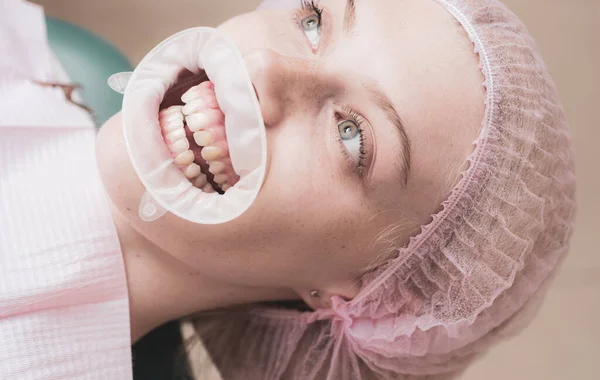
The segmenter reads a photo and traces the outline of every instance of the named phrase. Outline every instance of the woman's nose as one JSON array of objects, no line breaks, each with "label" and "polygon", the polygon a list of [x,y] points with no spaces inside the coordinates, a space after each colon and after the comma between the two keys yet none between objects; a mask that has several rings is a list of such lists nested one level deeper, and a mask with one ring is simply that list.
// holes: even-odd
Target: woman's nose
[{"label": "woman's nose", "polygon": [[285,57],[271,50],[259,49],[244,55],[250,76],[256,90],[266,127],[274,127],[290,115],[298,115],[309,116],[310,112],[318,112],[316,105],[322,103],[323,85],[319,77],[318,70],[315,63],[306,59]]}]

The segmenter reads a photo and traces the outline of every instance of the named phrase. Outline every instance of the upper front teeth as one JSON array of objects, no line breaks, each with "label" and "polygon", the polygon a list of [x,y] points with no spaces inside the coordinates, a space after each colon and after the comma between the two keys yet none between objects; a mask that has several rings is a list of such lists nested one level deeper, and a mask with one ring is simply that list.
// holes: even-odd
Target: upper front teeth
[{"label": "upper front teeth", "polygon": [[[160,112],[159,119],[165,141],[174,158],[174,164],[179,166],[184,176],[190,180],[194,186],[205,192],[213,193],[214,190],[206,175],[201,170],[212,173],[214,181],[224,192],[238,182],[239,178],[233,169],[229,155],[224,122],[225,117],[218,106],[212,83],[205,82],[188,90],[182,97],[185,106],[173,106]],[[202,157],[204,161],[194,162],[198,155]],[[191,134],[186,133],[186,124]]]},{"label": "upper front teeth", "polygon": [[210,124],[210,120],[208,116],[204,113],[195,113],[185,118],[187,125],[191,132],[197,132],[208,127]]},{"label": "upper front teeth", "polygon": [[185,115],[189,115],[195,112],[197,112],[201,110],[205,106],[205,102],[201,99],[197,99],[187,104],[183,107],[182,112]]}]

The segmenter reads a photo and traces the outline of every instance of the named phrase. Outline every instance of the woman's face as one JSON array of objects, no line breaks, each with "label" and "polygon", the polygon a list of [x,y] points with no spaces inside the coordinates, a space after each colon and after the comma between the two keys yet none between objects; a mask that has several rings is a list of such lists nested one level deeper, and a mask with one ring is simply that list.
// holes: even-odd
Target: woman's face
[{"label": "woman's face", "polygon": [[471,43],[456,20],[433,0],[320,0],[292,9],[254,12],[231,19],[219,28],[236,42],[244,55],[258,96],[267,129],[268,163],[266,182],[254,205],[238,219],[219,226],[199,225],[184,221],[170,214],[152,223],[141,222],[137,214],[137,207],[144,190],[131,168],[124,148],[119,115],[105,126],[98,139],[99,165],[112,203],[135,229],[162,249],[205,275],[243,286],[290,288],[301,294],[314,288],[348,297],[355,296],[357,275],[393,245],[402,245],[435,212],[454,184],[477,135],[484,113],[483,79]]}]

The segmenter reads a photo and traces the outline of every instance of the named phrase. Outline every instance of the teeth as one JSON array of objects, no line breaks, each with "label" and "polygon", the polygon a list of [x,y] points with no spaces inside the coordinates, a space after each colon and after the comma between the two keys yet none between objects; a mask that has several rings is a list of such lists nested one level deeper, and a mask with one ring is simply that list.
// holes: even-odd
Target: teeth
[{"label": "teeth", "polygon": [[198,99],[201,93],[199,86],[195,86],[191,88],[182,96],[181,100],[186,104]]},{"label": "teeth", "polygon": [[200,166],[194,163],[192,163],[186,167],[184,171],[184,175],[189,179],[192,179],[198,177],[201,173],[202,175]]},{"label": "teeth", "polygon": [[166,115],[160,117],[159,120],[167,124],[170,123],[177,121],[181,121],[181,123],[184,119],[184,115],[180,112],[175,112],[177,113],[165,114]]},{"label": "teeth", "polygon": [[182,128],[178,128],[171,132],[166,136],[166,138],[169,142],[173,142],[177,141],[186,137],[186,133],[184,129]]},{"label": "teeth", "polygon": [[202,158],[207,161],[215,161],[220,159],[223,158],[224,152],[222,148],[214,146],[208,146],[204,148],[203,149],[201,153]]},{"label": "teeth", "polygon": [[161,126],[163,130],[166,134],[173,132],[180,129],[183,130],[184,126],[184,124],[182,120],[175,120],[167,123],[165,122],[161,122]]},{"label": "teeth", "polygon": [[197,132],[202,129],[204,129],[208,127],[210,123],[210,119],[206,114],[202,113],[196,113],[186,117],[186,122],[191,132]]},{"label": "teeth", "polygon": [[[217,185],[224,191],[228,190],[237,182],[238,178],[232,170],[229,162],[227,145],[224,126],[224,115],[220,111],[214,92],[214,85],[210,82],[205,82],[188,90],[180,99],[186,104],[182,106],[174,106],[160,111],[159,116],[160,125],[164,139],[174,158],[173,162],[196,188],[206,193],[216,193],[215,189]],[[191,149],[190,141],[194,141],[201,149],[200,154],[208,165],[213,180],[211,183],[206,174],[202,173],[202,168],[194,162],[197,154]],[[193,140],[188,140],[187,129],[193,134]]]},{"label": "teeth", "polygon": [[160,118],[162,118],[166,116],[175,114],[180,113],[183,107],[184,106],[173,106],[163,110],[159,113]]},{"label": "teeth", "polygon": [[199,177],[193,182],[194,186],[201,189],[208,184],[208,180],[206,175],[201,173]]},{"label": "teeth", "polygon": [[216,175],[224,172],[226,168],[226,166],[223,162],[217,161],[215,161],[210,163],[209,172]]},{"label": "teeth", "polygon": [[195,141],[199,146],[204,147],[209,145],[212,143],[213,139],[212,133],[208,131],[197,131],[199,132],[195,132],[193,136]]},{"label": "teeth", "polygon": [[219,174],[214,177],[214,180],[217,184],[222,185],[227,183],[228,181],[228,176],[225,174]]},{"label": "teeth", "polygon": [[190,102],[182,109],[182,113],[187,116],[200,111],[207,106],[203,99],[197,99]]},{"label": "teeth", "polygon": [[206,193],[215,193],[215,191],[212,186],[213,185],[207,184],[201,190]]},{"label": "teeth", "polygon": [[195,156],[193,152],[194,151],[188,150],[180,154],[174,159],[174,163],[181,166],[188,165],[194,162]]},{"label": "teeth", "polygon": [[214,85],[211,81],[207,81],[201,83],[198,85],[191,88],[182,96],[181,100],[185,103],[190,103],[198,99],[202,98],[209,107],[215,107],[216,104],[213,105],[213,101],[215,98],[214,89]]},{"label": "teeth", "polygon": [[184,138],[173,143],[168,145],[172,153],[177,154],[184,153],[185,151],[190,149],[190,145],[188,140]]}]

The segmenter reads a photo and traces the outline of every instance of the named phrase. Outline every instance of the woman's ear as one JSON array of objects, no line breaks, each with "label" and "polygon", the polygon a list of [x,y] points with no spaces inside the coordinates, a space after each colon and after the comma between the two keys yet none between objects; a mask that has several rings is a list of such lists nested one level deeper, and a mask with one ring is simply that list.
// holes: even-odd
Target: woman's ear
[{"label": "woman's ear", "polygon": [[298,292],[305,303],[315,310],[320,309],[326,309],[331,308],[331,298],[337,296],[349,300],[353,299],[359,294],[361,287],[359,281],[348,281],[347,283],[339,284],[323,289],[304,289]]}]

